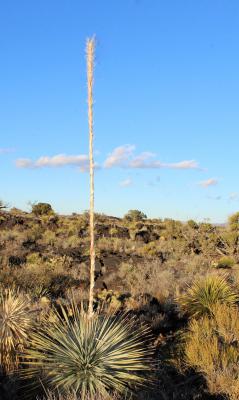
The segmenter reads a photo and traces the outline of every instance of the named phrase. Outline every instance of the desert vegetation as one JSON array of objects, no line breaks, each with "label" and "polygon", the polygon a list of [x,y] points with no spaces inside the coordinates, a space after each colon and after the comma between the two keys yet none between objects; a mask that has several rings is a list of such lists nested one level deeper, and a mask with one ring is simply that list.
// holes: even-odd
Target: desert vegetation
[{"label": "desert vegetation", "polygon": [[212,224],[147,218],[145,214],[132,210],[122,219],[95,213],[95,268],[93,318],[88,318],[88,305],[90,282],[90,253],[89,212],[65,216],[56,214],[50,205],[34,204],[30,213],[15,209],[2,208],[0,216],[0,283],[1,391],[1,399],[106,399],[122,399],[132,397],[138,399],[238,399],[238,363],[239,229],[238,214],[231,216],[226,226],[216,226]]}]

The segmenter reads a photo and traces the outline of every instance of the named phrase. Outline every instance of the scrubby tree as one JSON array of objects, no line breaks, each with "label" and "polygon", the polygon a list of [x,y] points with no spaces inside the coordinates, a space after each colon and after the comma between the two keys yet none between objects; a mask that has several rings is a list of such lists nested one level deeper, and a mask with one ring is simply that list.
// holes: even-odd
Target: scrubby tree
[{"label": "scrubby tree", "polygon": [[4,201],[0,200],[0,211],[3,210],[7,209],[8,207],[8,203],[7,205]]},{"label": "scrubby tree", "polygon": [[238,232],[239,234],[239,212],[236,212],[236,213],[230,216],[228,221],[229,225],[229,229],[233,232]]},{"label": "scrubby tree", "polygon": [[147,218],[146,214],[145,214],[142,212],[138,210],[129,210],[127,214],[123,217],[127,220],[130,221],[139,221],[143,220]]},{"label": "scrubby tree", "polygon": [[48,203],[44,203],[40,202],[38,203],[32,204],[32,213],[37,216],[50,215],[54,214],[54,212],[51,205]]},{"label": "scrubby tree", "polygon": [[239,245],[239,212],[236,212],[236,213],[230,216],[228,220],[228,229],[225,235],[226,240],[228,243],[231,250],[231,253],[234,255],[238,255]]}]

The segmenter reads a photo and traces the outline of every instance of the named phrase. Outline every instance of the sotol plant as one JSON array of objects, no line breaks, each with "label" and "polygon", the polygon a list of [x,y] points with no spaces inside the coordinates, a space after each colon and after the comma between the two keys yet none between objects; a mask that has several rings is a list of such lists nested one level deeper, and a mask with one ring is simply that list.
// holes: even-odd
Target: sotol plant
[{"label": "sotol plant", "polygon": [[[74,393],[67,393],[66,395],[62,395],[58,393],[49,392],[49,390],[44,397],[45,398],[37,398],[37,400],[81,400],[81,397],[78,396]],[[108,396],[110,397],[106,400],[119,400],[119,398],[118,396],[113,394],[114,395]],[[98,395],[92,400],[105,400],[102,396],[98,396]],[[86,400],[90,400],[89,398]]]},{"label": "sotol plant", "polygon": [[31,328],[32,324],[31,318],[29,312],[29,300],[18,293],[9,289],[2,292],[0,296],[0,362],[4,373],[7,373],[17,368],[19,363],[19,354],[23,349],[29,334],[29,329]]},{"label": "sotol plant", "polygon": [[73,303],[71,309],[71,317],[63,307],[59,314],[56,310],[51,317],[51,323],[47,318],[41,328],[34,330],[30,336],[30,345],[25,354],[25,358],[28,365],[24,372],[28,377],[39,376],[39,370],[43,371],[41,378],[45,387],[57,390],[63,395],[71,390],[83,400],[92,399],[97,395],[107,398],[109,391],[121,393],[134,386],[143,384],[145,379],[142,374],[150,369],[150,361],[151,352],[150,347],[145,347],[144,339],[148,337],[148,332],[147,328],[136,330],[134,321],[126,316],[107,315],[103,316],[95,314],[90,319],[86,313],[81,312]]},{"label": "sotol plant", "polygon": [[90,282],[88,313],[81,313],[74,303],[72,304],[70,317],[63,307],[59,313],[55,310],[45,322],[31,333],[29,346],[24,356],[28,367],[22,371],[28,377],[41,377],[43,384],[48,388],[64,396],[71,391],[82,400],[95,399],[100,396],[104,399],[108,399],[111,392],[116,393],[126,392],[138,385],[142,385],[145,381],[145,373],[152,368],[151,357],[152,349],[144,344],[149,339],[148,328],[137,328],[133,319],[126,316],[120,316],[115,314],[103,316],[93,312],[93,296],[95,276],[94,212],[94,171],[93,148],[93,73],[94,51],[94,39],[88,39],[87,44],[87,71],[88,93],[89,147],[90,171]]},{"label": "sotol plant", "polygon": [[191,287],[189,287],[186,293],[178,299],[180,305],[183,310],[190,315],[194,317],[197,317],[213,313],[212,312],[212,308],[214,305],[219,303],[231,305],[236,303],[239,298],[237,294],[233,290],[228,283],[225,276],[213,275],[209,275],[209,276],[194,282]]}]

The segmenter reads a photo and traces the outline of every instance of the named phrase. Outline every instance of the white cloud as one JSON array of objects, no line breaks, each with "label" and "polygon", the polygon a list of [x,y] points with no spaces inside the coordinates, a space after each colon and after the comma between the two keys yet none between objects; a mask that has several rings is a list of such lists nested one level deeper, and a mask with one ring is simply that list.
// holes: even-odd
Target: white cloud
[{"label": "white cloud", "polygon": [[123,146],[122,146],[115,148],[112,152],[107,158],[104,163],[105,168],[110,168],[114,166],[121,166],[121,167],[125,165],[130,157],[130,155],[131,157],[136,146],[132,145],[125,145]]},{"label": "white cloud", "polygon": [[123,187],[129,187],[133,185],[133,183],[131,179],[129,178],[125,180],[120,182],[120,186]]},{"label": "white cloud", "polygon": [[206,187],[214,186],[218,184],[218,180],[214,178],[210,178],[210,179],[202,181],[198,183],[201,187],[208,188]]},{"label": "white cloud", "polygon": [[34,168],[34,164],[32,160],[30,159],[18,159],[17,161],[16,159],[16,164],[17,168]]},{"label": "white cloud", "polygon": [[144,152],[135,157],[130,161],[129,160],[128,167],[131,168],[152,168],[149,166],[153,164],[153,162],[147,163],[147,159],[148,160],[156,156],[155,155],[155,154],[150,152]]},{"label": "white cloud", "polygon": [[[154,159],[156,155],[150,152],[143,152],[134,156],[135,146],[127,144],[116,148],[109,154],[104,163],[104,168],[110,168],[117,167],[131,169],[163,169],[161,168],[186,170],[187,169],[199,169],[198,163],[194,160],[186,160],[174,163],[165,163]],[[52,156],[42,156],[36,160],[34,160],[27,158],[21,158],[15,161],[18,168],[36,168],[53,167],[74,166],[78,167],[80,171],[84,172],[89,170],[89,156],[84,154],[80,155],[71,155],[59,154]],[[99,169],[101,167],[95,162],[95,168]]]},{"label": "white cloud", "polygon": [[155,154],[150,152],[144,152],[136,156],[134,156],[135,145],[126,145],[115,148],[105,161],[104,166],[107,168],[117,167],[135,169],[158,169],[162,168],[175,169],[199,169],[198,163],[194,160],[186,160],[174,163],[164,163],[158,160],[152,160],[155,156]]},{"label": "white cloud", "polygon": [[199,163],[194,160],[185,160],[183,161],[175,163],[163,164],[162,163],[162,167],[166,168],[177,169],[199,169]]},{"label": "white cloud", "polygon": [[16,166],[19,168],[37,168],[52,167],[75,166],[79,167],[82,173],[88,170],[89,170],[89,157],[86,155],[70,155],[61,154],[50,157],[48,156],[43,156],[38,159],[34,161],[30,159],[20,159],[16,160]]}]

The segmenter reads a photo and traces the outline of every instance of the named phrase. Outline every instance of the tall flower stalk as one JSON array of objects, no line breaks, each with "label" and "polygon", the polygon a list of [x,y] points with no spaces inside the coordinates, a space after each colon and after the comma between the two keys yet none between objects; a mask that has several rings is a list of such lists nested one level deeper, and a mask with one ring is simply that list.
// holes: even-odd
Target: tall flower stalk
[{"label": "tall flower stalk", "polygon": [[89,306],[88,311],[89,317],[93,317],[93,299],[94,293],[95,271],[95,249],[94,226],[94,167],[93,144],[94,135],[93,124],[93,92],[94,70],[94,62],[95,42],[94,38],[89,38],[91,39],[87,39],[86,51],[87,57],[87,77],[88,99],[88,115],[89,137],[89,150],[90,172],[90,277],[89,300]]}]

